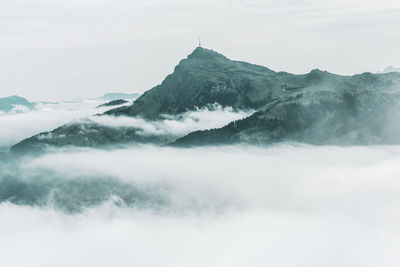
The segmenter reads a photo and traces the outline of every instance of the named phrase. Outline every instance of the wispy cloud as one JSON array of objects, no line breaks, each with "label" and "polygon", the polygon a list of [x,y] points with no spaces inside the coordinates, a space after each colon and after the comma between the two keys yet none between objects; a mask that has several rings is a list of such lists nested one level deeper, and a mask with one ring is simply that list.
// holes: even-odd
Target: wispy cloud
[{"label": "wispy cloud", "polygon": [[0,147],[5,147],[10,146],[24,139],[44,131],[48,131],[58,127],[68,122],[103,112],[108,109],[104,107],[97,109],[96,107],[100,104],[104,103],[104,101],[94,100],[83,100],[81,101],[77,101],[53,103],[37,103],[32,110],[23,109],[22,112],[13,112],[0,114]]},{"label": "wispy cloud", "polygon": [[174,116],[170,115],[164,115],[164,119],[153,121],[149,121],[140,117],[112,116],[92,116],[101,113],[113,107],[96,107],[103,102],[98,100],[82,100],[82,101],[51,103],[38,103],[33,110],[25,110],[25,112],[12,112],[0,115],[0,147],[8,147],[15,144],[25,138],[30,137],[39,133],[51,131],[58,127],[68,123],[93,124],[116,128],[136,128],[139,134],[146,136],[182,136],[193,131],[216,128],[221,127],[235,120],[241,119],[252,114],[252,110],[243,111],[217,105],[213,105]]},{"label": "wispy cloud", "polygon": [[188,111],[178,115],[164,115],[162,119],[154,121],[149,121],[140,117],[112,116],[103,116],[93,117],[88,120],[85,120],[86,123],[94,123],[110,127],[129,127],[141,129],[139,133],[146,136],[157,135],[163,135],[182,136],[191,132],[199,130],[218,128],[222,127],[233,121],[241,119],[251,115],[255,111],[251,110],[244,111],[242,110],[235,110],[230,107],[223,107],[217,104],[191,111]]}]

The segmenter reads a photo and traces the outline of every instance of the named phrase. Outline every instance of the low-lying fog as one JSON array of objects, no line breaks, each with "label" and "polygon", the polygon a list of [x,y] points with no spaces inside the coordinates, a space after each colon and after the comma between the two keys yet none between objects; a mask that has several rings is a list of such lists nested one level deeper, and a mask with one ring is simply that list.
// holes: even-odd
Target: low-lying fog
[{"label": "low-lying fog", "polygon": [[96,99],[54,103],[37,103],[32,110],[26,109],[16,109],[9,113],[0,113],[0,151],[6,151],[13,145],[24,139],[45,131],[50,131],[64,124],[72,122],[89,123],[94,123],[110,127],[131,127],[141,129],[142,135],[168,135],[180,137],[193,131],[207,129],[222,127],[232,121],[240,119],[250,115],[255,111],[249,110],[245,111],[235,110],[229,107],[223,107],[217,104],[211,105],[207,108],[201,108],[174,116],[169,116],[165,115],[162,120],[152,121],[147,121],[140,117],[110,116],[92,116],[96,114],[101,114],[110,109],[123,106],[130,105],[131,102],[122,105],[109,107],[99,106],[106,102]]},{"label": "low-lying fog", "polygon": [[[14,157],[0,154],[0,262],[6,266],[182,266],[247,266],[364,266],[400,266],[400,217],[398,213],[400,206],[400,146],[342,147],[319,147],[296,144],[282,144],[268,147],[236,146],[194,148],[184,149],[137,145],[104,150],[84,148],[54,149],[40,156]],[[250,115],[253,111],[240,111],[213,106],[150,122],[141,118],[90,116],[105,111],[107,107],[97,108],[103,101],[93,100],[37,104],[33,110],[23,110],[0,115],[0,147],[8,147],[25,138],[43,131],[48,131],[70,121],[92,122],[111,127],[133,127],[142,129],[143,134],[180,136],[195,130],[220,127],[230,122]]]},{"label": "low-lying fog", "polygon": [[65,123],[90,116],[100,112],[103,112],[110,108],[105,107],[95,108],[106,101],[94,100],[79,100],[66,102],[44,103],[37,103],[32,110],[26,109],[15,109],[8,113],[0,113],[0,147],[5,149],[24,139],[41,132],[48,131],[60,126]]},{"label": "low-lying fog", "polygon": [[228,266],[400,266],[400,216],[398,212],[400,208],[400,146],[350,147],[318,147],[293,144],[285,144],[264,148],[237,146],[182,149],[162,147],[140,146],[113,150],[79,149],[57,150],[38,157],[13,160],[0,164],[0,247],[1,261],[9,266]]}]

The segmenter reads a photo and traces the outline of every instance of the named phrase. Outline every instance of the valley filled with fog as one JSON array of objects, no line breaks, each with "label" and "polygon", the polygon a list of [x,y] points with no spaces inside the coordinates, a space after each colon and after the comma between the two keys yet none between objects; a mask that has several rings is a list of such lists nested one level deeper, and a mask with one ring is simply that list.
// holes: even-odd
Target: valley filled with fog
[{"label": "valley filled with fog", "polygon": [[[281,143],[267,146],[238,145],[179,148],[141,144],[132,144],[103,148],[73,147],[54,147],[41,154],[16,156],[6,152],[0,160],[0,248],[2,261],[12,263],[12,266],[133,266],[195,266],[398,266],[400,262],[398,251],[400,244],[399,217],[400,199],[398,174],[400,170],[400,146],[314,146],[295,143]],[[176,116],[164,116],[163,120],[151,121],[138,117],[91,116],[106,111],[99,100],[80,100],[74,102],[38,104],[31,110],[18,111],[0,115],[0,143],[4,150],[22,139],[73,121],[87,120],[110,127],[133,127],[141,129],[142,134],[181,136],[192,131],[220,127],[230,122],[251,115],[253,110],[244,111],[216,106],[186,112]]]},{"label": "valley filled with fog", "polygon": [[400,0],[219,0],[0,0],[0,267],[400,267],[400,262]]}]

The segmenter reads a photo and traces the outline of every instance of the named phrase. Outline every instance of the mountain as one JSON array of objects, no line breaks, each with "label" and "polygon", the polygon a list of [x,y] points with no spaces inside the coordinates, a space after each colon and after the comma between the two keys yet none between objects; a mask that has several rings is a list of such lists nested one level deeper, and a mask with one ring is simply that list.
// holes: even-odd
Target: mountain
[{"label": "mountain", "polygon": [[[214,144],[228,144],[240,142],[259,144],[269,144],[274,142],[291,141],[319,144],[336,144],[343,145],[400,143],[400,129],[398,125],[400,96],[400,73],[375,74],[367,73],[351,76],[341,76],[317,69],[301,76],[284,72],[276,72],[268,68],[239,61],[234,61],[214,51],[199,47],[175,67],[174,72],[166,77],[162,83],[147,91],[130,105],[109,110],[104,114],[114,116],[139,116],[149,120],[162,120],[164,114],[176,115],[186,111],[217,103],[223,106],[230,106],[237,110],[255,110],[254,114],[242,120],[233,122],[221,128],[194,132],[175,141],[170,137],[154,138],[158,144],[170,140],[174,146],[184,146]],[[12,151],[25,151],[45,144],[58,145],[74,145],[93,146],[129,142],[154,142],[149,138],[142,139],[137,137],[139,129],[122,129],[121,133],[116,130],[91,123],[89,132],[82,131],[79,125],[71,124],[65,125],[51,132],[39,134],[14,146]]]},{"label": "mountain", "polygon": [[138,98],[141,95],[137,93],[126,94],[128,93],[107,93],[100,98],[104,100],[108,100],[110,101],[123,99],[134,100]]},{"label": "mountain", "polygon": [[15,95],[13,96],[0,98],[0,111],[7,112],[9,112],[15,108],[18,108],[18,106],[23,107],[30,109],[34,107],[34,104],[30,102],[24,98]]},{"label": "mountain", "polygon": [[271,78],[277,75],[275,72],[265,67],[260,66],[238,61],[233,61],[222,55],[214,51],[198,47],[185,59],[180,62],[172,74],[167,76],[161,84],[146,92],[138,98],[132,106],[119,108],[106,112],[106,114],[115,115],[140,116],[149,119],[159,119],[161,114],[177,114],[200,107],[215,103],[219,103],[223,106],[231,106],[240,109],[257,108],[281,90]]},{"label": "mountain", "polygon": [[110,127],[98,124],[89,119],[78,122],[68,123],[50,132],[44,132],[26,139],[11,147],[11,152],[19,154],[24,153],[38,152],[40,153],[48,147],[55,146],[55,147],[66,146],[95,147],[101,146],[106,147],[111,145],[115,145],[131,143],[148,143],[162,145],[174,141],[170,136],[150,136],[141,134],[141,129],[130,127]]},{"label": "mountain", "polygon": [[[298,142],[319,145],[360,145],[383,144],[400,144],[400,127],[398,123],[400,119],[400,94],[391,90],[377,87],[379,91],[365,89],[365,85],[357,88],[349,83],[351,90],[343,89],[316,91],[307,92],[284,96],[271,102],[249,117],[231,123],[221,128],[194,132],[176,140],[172,145],[177,146],[213,145],[220,144],[246,143],[262,145],[280,142]],[[369,73],[356,78],[368,79]],[[334,87],[341,88],[342,84]],[[396,79],[400,79],[397,74]]]}]

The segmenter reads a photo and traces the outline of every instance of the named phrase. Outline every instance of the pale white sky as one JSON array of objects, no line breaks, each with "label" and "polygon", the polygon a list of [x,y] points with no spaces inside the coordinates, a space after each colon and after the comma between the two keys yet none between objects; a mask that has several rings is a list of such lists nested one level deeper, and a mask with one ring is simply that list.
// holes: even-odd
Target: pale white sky
[{"label": "pale white sky", "polygon": [[317,68],[340,74],[349,74],[380,70],[389,65],[400,66],[400,0],[247,0],[221,0],[217,1],[201,0],[0,0],[0,97],[16,94],[35,100],[53,100],[97,96],[107,92],[142,92],[160,83],[166,75],[172,72],[176,64],[196,47],[199,34],[204,46],[220,52],[233,59],[242,60],[266,66],[275,70],[283,70],[295,73],[304,73]]}]

